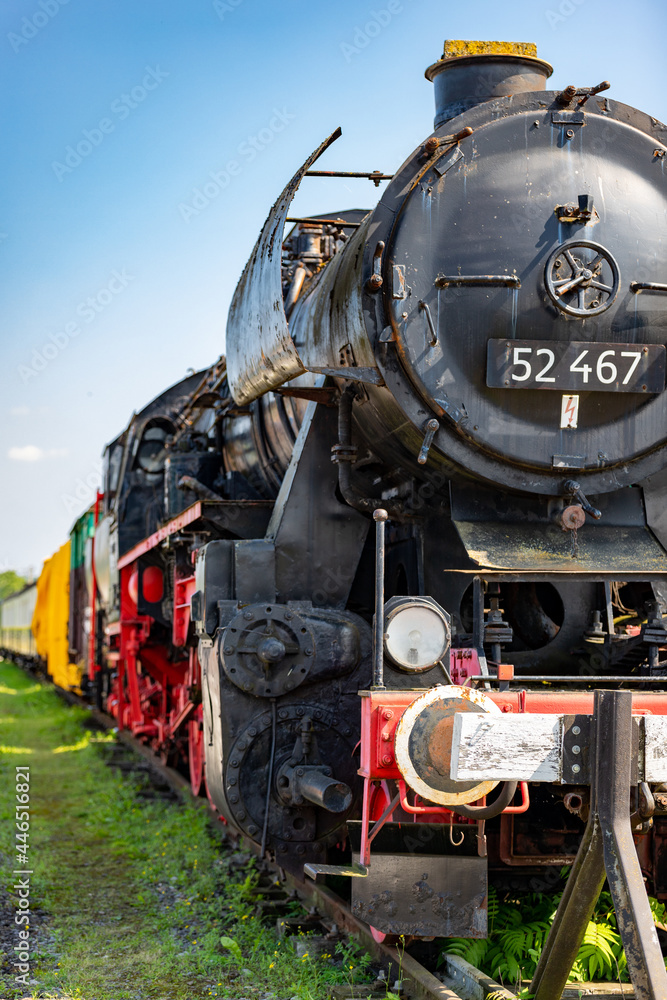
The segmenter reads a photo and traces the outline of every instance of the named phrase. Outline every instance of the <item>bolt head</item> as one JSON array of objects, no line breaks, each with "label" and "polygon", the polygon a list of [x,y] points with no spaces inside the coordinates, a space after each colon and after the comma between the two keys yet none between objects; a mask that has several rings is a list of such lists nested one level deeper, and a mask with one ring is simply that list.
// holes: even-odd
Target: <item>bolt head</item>
[{"label": "bolt head", "polygon": [[581,771],[580,765],[576,764],[575,763],[572,767],[572,772],[576,774],[577,774]]},{"label": "bolt head", "polygon": [[384,719],[389,720],[393,718],[394,712],[390,709],[384,709],[382,714]]},{"label": "bolt head", "polygon": [[393,757],[391,755],[387,754],[382,757],[382,761],[383,765],[387,766],[391,765],[393,761]]}]

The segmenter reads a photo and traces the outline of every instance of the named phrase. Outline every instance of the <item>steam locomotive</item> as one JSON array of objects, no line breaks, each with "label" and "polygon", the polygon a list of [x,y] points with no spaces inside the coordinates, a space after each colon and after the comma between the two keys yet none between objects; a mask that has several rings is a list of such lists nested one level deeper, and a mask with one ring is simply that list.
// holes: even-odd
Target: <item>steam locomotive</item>
[{"label": "steam locomotive", "polygon": [[[435,88],[435,131],[397,168],[374,209],[289,218],[296,189],[340,132],[335,132],[307,159],[275,202],[235,292],[227,324],[226,357],[168,390],[139,412],[105,451],[106,482],[97,506],[87,589],[90,610],[86,636],[72,652],[101,706],[163,755],[187,758],[194,791],[205,790],[223,820],[284,868],[316,877],[350,875],[354,910],[377,934],[484,936],[488,877],[503,886],[545,877],[574,859],[593,801],[577,761],[547,781],[537,766],[520,779],[511,759],[532,714],[570,720],[593,717],[595,689],[631,689],[634,716],[667,716],[664,606],[667,601],[666,180],[667,128],[652,117],[607,97],[608,84],[546,91],[552,68],[525,44],[446,42],[443,57],[425,71]],[[658,765],[632,782],[635,838],[643,877],[652,893],[667,899],[667,802]],[[465,715],[489,727],[510,726],[505,763],[462,779]],[[636,804],[641,784],[652,808]],[[500,798],[484,802],[500,781]]]}]

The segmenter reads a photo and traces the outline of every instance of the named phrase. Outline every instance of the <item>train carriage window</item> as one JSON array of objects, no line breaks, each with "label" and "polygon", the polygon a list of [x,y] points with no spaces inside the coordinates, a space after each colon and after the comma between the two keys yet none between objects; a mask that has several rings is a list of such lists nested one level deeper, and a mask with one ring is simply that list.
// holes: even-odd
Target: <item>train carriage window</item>
[{"label": "train carriage window", "polygon": [[162,472],[166,458],[166,447],[168,438],[173,434],[173,427],[162,422],[158,425],[148,426],[143,433],[136,450],[135,467],[149,474],[158,474]]},{"label": "train carriage window", "polygon": [[121,445],[117,445],[108,450],[104,493],[110,498],[114,496],[117,491],[123,450]]}]

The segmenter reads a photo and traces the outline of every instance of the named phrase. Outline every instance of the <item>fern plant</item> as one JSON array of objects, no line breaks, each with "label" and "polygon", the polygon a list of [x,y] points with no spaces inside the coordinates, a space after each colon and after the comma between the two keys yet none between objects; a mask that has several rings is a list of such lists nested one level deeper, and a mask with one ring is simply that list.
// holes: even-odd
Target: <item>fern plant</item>
[{"label": "fern plant", "polygon": [[[490,887],[488,899],[488,937],[484,939],[451,938],[446,940],[439,959],[441,965],[446,954],[458,955],[496,980],[517,990],[523,980],[532,979],[557,909],[561,894],[531,893],[520,897],[507,893],[500,899],[494,887]],[[586,931],[569,978],[576,981],[628,981],[627,965],[611,896],[608,892],[602,892]],[[656,924],[663,925],[667,917],[667,907],[649,896],[650,907]]]}]

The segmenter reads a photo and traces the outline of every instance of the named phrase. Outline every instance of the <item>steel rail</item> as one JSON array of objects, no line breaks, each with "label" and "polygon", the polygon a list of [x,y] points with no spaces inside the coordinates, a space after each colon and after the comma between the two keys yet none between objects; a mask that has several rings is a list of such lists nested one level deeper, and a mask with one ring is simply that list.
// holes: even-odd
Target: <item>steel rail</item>
[{"label": "steel rail", "polygon": [[[295,891],[304,904],[309,908],[314,906],[360,943],[376,962],[397,978],[400,974],[403,993],[412,1000],[460,1000],[471,995],[481,998],[492,997],[496,1000],[517,1000],[514,994],[468,963],[456,958],[450,969],[452,983],[460,981],[463,992],[459,993],[443,982],[405,951],[374,940],[369,926],[356,918],[347,903],[330,889],[309,880],[301,881],[295,876],[265,861],[287,889]],[[193,796],[189,781],[173,768],[161,762],[150,748],[126,731],[117,729],[117,720],[90,705],[86,700],[72,693],[51,685],[65,701],[87,709],[97,724],[107,730],[116,730],[117,737],[123,744],[146,760],[154,771],[182,798],[205,810],[210,817],[212,830],[222,842],[234,843],[235,838],[217,823],[207,799]]]}]

